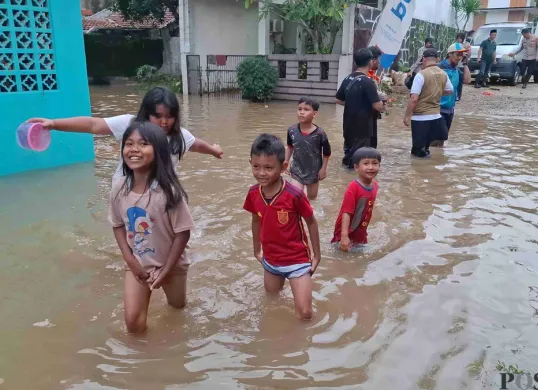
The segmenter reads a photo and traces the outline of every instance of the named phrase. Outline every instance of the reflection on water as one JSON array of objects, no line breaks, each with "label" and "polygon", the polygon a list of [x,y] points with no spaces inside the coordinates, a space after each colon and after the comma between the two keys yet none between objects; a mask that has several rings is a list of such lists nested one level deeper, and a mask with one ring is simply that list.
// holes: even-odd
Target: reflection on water
[{"label": "reflection on water", "polygon": [[[333,226],[346,185],[354,176],[340,168],[342,107],[322,105],[318,124],[325,128],[335,151],[318,199],[313,204],[319,218],[323,260],[315,277],[315,321],[301,324],[293,317],[293,302],[289,287],[275,301],[264,296],[262,270],[251,254],[250,217],[241,207],[252,178],[248,163],[250,143],[261,132],[272,132],[284,137],[287,127],[296,120],[294,103],[273,101],[267,107],[228,97],[191,97],[183,102],[183,123],[197,136],[223,145],[225,160],[189,153],[179,168],[197,228],[191,241],[193,263],[189,275],[189,306],[182,312],[168,308],[160,291],[151,303],[148,336],[134,338],[126,335],[123,322],[123,283],[122,261],[105,218],[106,202],[119,148],[113,138],[96,139],[96,162],[0,179],[1,258],[0,263],[0,389],[69,389],[280,388],[441,389],[480,388],[484,383],[469,376],[468,365],[483,358],[491,381],[498,380],[493,366],[499,359],[532,371],[538,358],[535,313],[538,279],[536,274],[538,182],[536,127],[532,122],[492,121],[457,115],[447,148],[433,151],[430,161],[409,159],[410,131],[401,125],[401,114],[395,110],[380,122],[380,148],[383,158],[379,179],[380,190],[370,231],[370,245],[359,253],[341,254],[330,245]],[[99,117],[137,111],[141,97],[126,86],[92,89],[93,112]]]}]

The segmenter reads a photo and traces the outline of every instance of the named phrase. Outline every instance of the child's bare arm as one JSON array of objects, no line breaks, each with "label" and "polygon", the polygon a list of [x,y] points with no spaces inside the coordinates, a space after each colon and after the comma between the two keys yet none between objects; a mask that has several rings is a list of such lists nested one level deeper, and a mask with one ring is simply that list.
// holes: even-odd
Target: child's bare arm
[{"label": "child's bare arm", "polygon": [[261,264],[262,260],[262,251],[260,235],[261,225],[260,217],[256,214],[252,214],[252,229],[253,243],[253,247],[254,255]]},{"label": "child's bare arm", "polygon": [[349,249],[350,244],[349,233],[349,229],[351,221],[351,215],[347,213],[343,213],[342,218],[341,236],[340,247],[343,251],[347,252]]},{"label": "child's bare arm", "polygon": [[205,141],[197,137],[194,142],[189,151],[198,153],[211,155],[216,158],[221,159],[223,155],[223,151],[219,144],[215,144],[211,145]]},{"label": "child's bare arm", "polygon": [[292,156],[293,152],[293,147],[291,146],[287,146],[286,151],[285,158],[285,162],[289,163],[290,160]]},{"label": "child's bare arm", "polygon": [[311,275],[315,272],[320,262],[321,257],[320,244],[320,239],[318,225],[316,218],[313,215],[309,218],[305,219],[309,231],[310,239],[312,244],[313,254],[311,270]]},{"label": "child's bare arm", "polygon": [[114,235],[121,252],[124,260],[127,264],[129,268],[134,275],[138,279],[142,282],[146,280],[149,276],[143,269],[138,261],[133,254],[131,249],[128,244],[127,239],[126,231],[124,226],[119,227],[113,227]]},{"label": "child's bare arm", "polygon": [[151,290],[160,288],[162,283],[169,274],[172,269],[176,266],[177,262],[185,250],[185,249],[190,238],[190,229],[182,232],[176,233],[170,251],[168,258],[165,265],[156,279],[151,286]]},{"label": "child's bare arm", "polygon": [[331,155],[331,147],[326,134],[323,134],[322,143],[322,147],[323,161],[322,166],[319,173],[319,179],[320,181],[325,179],[327,175],[327,172],[328,162]]}]

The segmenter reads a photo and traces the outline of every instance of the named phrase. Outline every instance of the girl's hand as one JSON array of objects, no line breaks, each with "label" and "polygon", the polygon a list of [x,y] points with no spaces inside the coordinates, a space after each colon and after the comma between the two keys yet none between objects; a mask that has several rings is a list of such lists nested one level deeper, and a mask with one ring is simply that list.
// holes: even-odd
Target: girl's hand
[{"label": "girl's hand", "polygon": [[150,283],[150,290],[155,290],[161,288],[162,284],[165,279],[167,275],[162,272],[162,268],[158,270],[155,271],[158,272],[158,276]]},{"label": "girl's hand", "polygon": [[134,275],[138,282],[145,285],[147,284],[147,281],[150,276],[149,273],[146,272],[141,269],[139,270],[132,270],[131,268],[131,273],[132,271]]},{"label": "girl's hand", "polygon": [[321,169],[319,172],[319,179],[320,181],[324,180],[327,176],[327,172],[326,169]]},{"label": "girl's hand", "polygon": [[220,145],[216,144],[213,144],[213,147],[214,151],[213,155],[215,158],[222,159],[223,153],[223,151]]},{"label": "girl's hand", "polygon": [[340,249],[344,252],[348,252],[349,250],[350,245],[350,241],[349,237],[342,237],[340,243]]},{"label": "girl's hand", "polygon": [[44,118],[32,118],[28,120],[25,122],[30,123],[38,123],[42,124],[43,128],[46,130],[52,130],[54,127],[54,120],[52,120]]},{"label": "girl's hand", "polygon": [[313,256],[311,262],[311,274],[312,276],[315,272],[320,262],[320,258],[316,256]]}]

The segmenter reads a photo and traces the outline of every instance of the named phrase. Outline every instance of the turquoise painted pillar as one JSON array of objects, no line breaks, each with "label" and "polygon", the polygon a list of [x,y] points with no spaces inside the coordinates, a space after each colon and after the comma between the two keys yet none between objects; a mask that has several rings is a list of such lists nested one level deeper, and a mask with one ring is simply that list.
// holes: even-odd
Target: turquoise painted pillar
[{"label": "turquoise painted pillar", "polygon": [[82,28],[80,5],[79,0],[0,0],[0,113],[0,142],[2,149],[0,156],[0,176],[28,170],[49,168],[93,159],[93,136],[87,135],[53,132],[50,147],[45,152],[33,152],[20,148],[16,142],[15,133],[18,125],[30,117],[58,118],[76,116],[86,116],[91,114]]}]

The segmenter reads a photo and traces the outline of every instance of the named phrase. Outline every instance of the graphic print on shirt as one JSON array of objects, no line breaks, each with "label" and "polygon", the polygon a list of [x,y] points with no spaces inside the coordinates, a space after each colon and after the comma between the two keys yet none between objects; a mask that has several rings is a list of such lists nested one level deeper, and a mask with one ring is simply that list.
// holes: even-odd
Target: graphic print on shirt
[{"label": "graphic print on shirt", "polygon": [[277,212],[277,214],[279,223],[283,225],[287,224],[289,221],[289,217],[288,212],[284,210],[281,210]]},{"label": "graphic print on shirt", "polygon": [[355,212],[352,220],[350,226],[351,231],[353,231],[359,227],[361,222],[362,219],[363,221],[363,213],[365,209],[366,203],[367,200],[364,198],[360,198],[355,209]]},{"label": "graphic print on shirt", "polygon": [[133,251],[140,257],[147,253],[156,253],[155,248],[153,248],[147,238],[152,234],[153,221],[146,211],[143,209],[137,206],[129,208],[127,211],[128,223],[128,238],[132,240],[133,244]]}]

